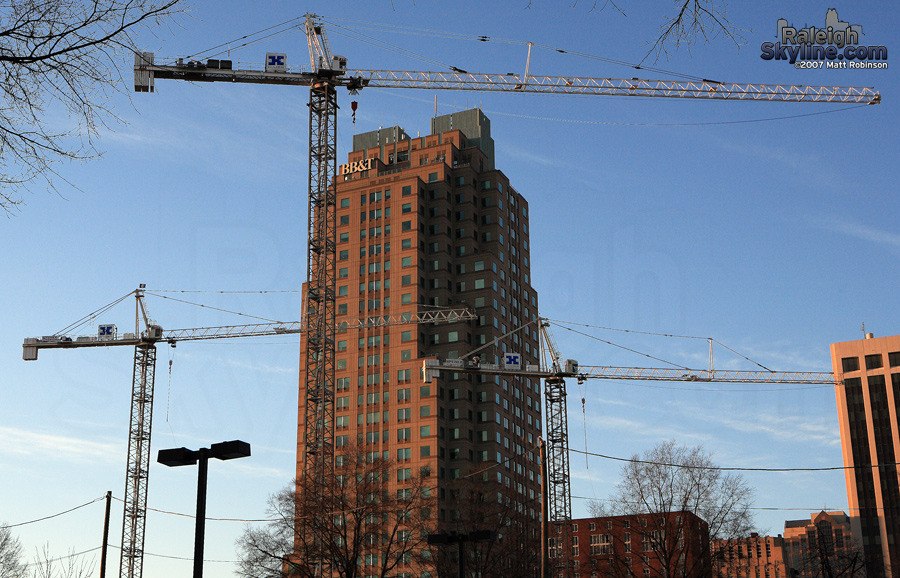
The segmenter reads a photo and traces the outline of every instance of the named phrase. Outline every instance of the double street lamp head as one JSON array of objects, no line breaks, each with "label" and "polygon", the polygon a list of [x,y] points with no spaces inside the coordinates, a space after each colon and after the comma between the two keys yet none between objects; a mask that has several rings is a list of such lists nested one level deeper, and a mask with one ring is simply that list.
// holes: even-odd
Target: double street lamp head
[{"label": "double street lamp head", "polygon": [[250,444],[240,440],[233,440],[210,445],[209,449],[191,450],[183,447],[179,448],[159,450],[157,462],[170,467],[190,465],[195,465],[201,457],[201,452],[206,451],[208,458],[227,460],[251,456]]},{"label": "double street lamp head", "polygon": [[197,450],[190,450],[185,447],[159,450],[157,462],[170,467],[199,464],[198,475],[197,507],[195,537],[193,578],[202,578],[206,507],[207,465],[209,458],[215,458],[221,460],[227,460],[251,456],[250,445],[244,441],[234,440],[213,444],[208,448],[201,448]]}]

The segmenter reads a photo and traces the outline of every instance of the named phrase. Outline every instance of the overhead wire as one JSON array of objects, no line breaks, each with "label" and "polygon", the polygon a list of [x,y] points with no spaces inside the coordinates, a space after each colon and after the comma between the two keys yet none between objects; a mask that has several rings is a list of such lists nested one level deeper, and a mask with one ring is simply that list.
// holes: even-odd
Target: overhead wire
[{"label": "overhead wire", "polygon": [[850,466],[803,467],[781,468],[764,468],[720,466],[704,466],[650,461],[636,458],[624,458],[569,448],[569,452],[587,455],[613,461],[626,462],[648,465],[697,470],[729,472],[733,471],[744,472],[763,472],[772,473],[795,472],[816,472],[841,471],[863,469],[897,467],[900,463],[896,463]]},{"label": "overhead wire", "polygon": [[102,545],[90,549],[79,552],[66,555],[55,558],[43,560],[37,560],[34,562],[24,564],[24,567],[27,568],[33,566],[37,566],[53,562],[56,562],[84,555],[102,549]]},{"label": "overhead wire", "polygon": [[267,294],[272,293],[276,294],[281,293],[291,293],[295,294],[302,293],[302,290],[234,290],[230,291],[222,290],[175,290],[149,289],[145,291],[149,291],[155,293],[194,293],[217,294]]},{"label": "overhead wire", "polygon": [[[193,561],[194,557],[187,557],[170,555],[158,554],[144,551],[143,555],[152,557],[176,560],[189,561]],[[240,563],[240,560],[224,560],[208,559],[204,558],[203,563]],[[117,550],[121,550],[121,547],[113,544],[109,544],[107,545]]]},{"label": "overhead wire", "polygon": [[13,528],[28,525],[62,516],[100,501],[105,500],[106,496],[105,495],[75,507],[47,516],[19,523],[2,525],[1,528]]},{"label": "overhead wire", "polygon": [[[826,510],[829,511],[839,508],[817,507],[804,508],[800,507],[790,507],[758,506],[754,507],[752,506],[747,508],[748,510],[761,511],[805,511],[805,512]],[[616,502],[618,501],[607,498],[594,498],[583,496],[571,495],[572,499],[591,501],[612,502]],[[840,506],[841,510],[846,506]]]}]

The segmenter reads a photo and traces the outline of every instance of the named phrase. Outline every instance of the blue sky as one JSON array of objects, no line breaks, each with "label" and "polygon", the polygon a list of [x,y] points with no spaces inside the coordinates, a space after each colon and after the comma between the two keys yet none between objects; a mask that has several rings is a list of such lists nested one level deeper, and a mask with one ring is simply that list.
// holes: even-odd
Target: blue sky
[{"label": "blue sky", "polygon": [[[439,115],[479,105],[491,119],[498,166],[530,203],[533,279],[545,317],[596,327],[712,338],[774,370],[830,370],[829,343],[861,338],[860,325],[880,336],[900,332],[895,292],[899,279],[897,75],[889,71],[807,70],[760,59],[760,43],[774,40],[778,17],[799,26],[823,24],[827,7],[864,29],[863,43],[897,48],[896,3],[815,2],[730,3],[728,15],[746,39],[740,49],[722,37],[675,50],[655,66],[693,76],[737,82],[875,86],[884,97],[880,106],[694,101],[364,89],[353,125],[345,92],[340,94],[339,158],[345,159],[354,133],[399,124],[410,134],[427,133],[436,98]],[[160,294],[268,319],[297,319],[305,269],[307,92],[297,88],[160,81],[156,93],[113,97],[116,113],[126,122],[102,133],[102,159],[60,169],[79,188],[29,194],[21,213],[0,223],[5,246],[0,346],[0,519],[15,524],[55,514],[112,492],[123,497],[132,349],[44,351],[36,363],[21,361],[22,338],[50,334],[145,283],[151,289],[198,292]],[[641,61],[670,3],[617,2],[625,14],[587,2],[431,3],[266,3],[198,1],[179,23],[145,38],[146,51],[183,57],[314,10],[326,17],[333,52],[347,56],[351,68],[434,70],[436,65],[359,41],[337,25],[472,72],[524,72],[527,41],[627,62]],[[721,465],[747,467],[822,467],[842,465],[833,388],[639,383],[596,380],[568,386],[571,447],[626,458],[665,440],[704,445]],[[159,347],[153,450],[243,438],[254,447],[251,459],[211,464],[208,515],[212,518],[263,519],[267,496],[289,482],[295,465],[298,341],[287,337],[186,344]],[[757,523],[764,532],[780,533],[785,519],[804,518],[818,508],[846,509],[843,473],[746,473],[757,492]],[[29,554],[46,542],[55,556],[99,546],[104,506],[99,502],[60,517],[14,528]],[[192,556],[193,519],[154,511],[147,518],[145,570],[148,577],[189,570]],[[592,336],[675,363],[704,368],[708,358],[706,341],[579,327]],[[184,514],[193,512],[196,471],[151,465],[149,507]],[[553,330],[563,355],[587,365],[657,366],[661,363],[557,327]],[[535,74],[610,77],[667,77],[535,48],[529,69]],[[242,323],[246,318],[150,296],[151,313],[166,329]],[[571,455],[574,496],[605,499],[619,476],[617,462]],[[206,551],[208,577],[228,576],[242,522],[209,521]],[[260,64],[266,52],[287,52],[290,64],[307,63],[306,39],[298,32],[231,53],[232,60]],[[97,321],[130,327],[135,311],[128,301]],[[746,361],[717,346],[717,368],[752,368]],[[424,29],[522,41],[515,43],[443,38]],[[115,502],[110,543],[119,545],[122,502]],[[371,23],[394,24],[416,35],[371,30]],[[576,499],[574,515],[587,515],[587,500]]]}]

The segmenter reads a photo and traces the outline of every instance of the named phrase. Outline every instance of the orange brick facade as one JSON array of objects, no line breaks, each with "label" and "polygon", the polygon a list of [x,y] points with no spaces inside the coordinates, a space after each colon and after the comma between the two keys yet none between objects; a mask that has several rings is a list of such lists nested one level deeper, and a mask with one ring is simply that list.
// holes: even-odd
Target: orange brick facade
[{"label": "orange brick facade", "polygon": [[[427,309],[465,306],[476,313],[478,320],[448,324],[399,325],[336,333],[335,449],[340,468],[342,448],[357,447],[373,458],[388,458],[396,464],[389,491],[401,490],[406,482],[425,467],[438,502],[435,520],[438,527],[448,527],[465,515],[448,491],[457,481],[476,480],[487,494],[502,492],[537,527],[540,509],[540,470],[537,444],[541,429],[541,393],[539,380],[446,374],[428,384],[422,381],[420,372],[425,357],[460,358],[477,349],[482,360],[495,362],[506,352],[521,353],[524,363],[538,362],[537,294],[531,285],[531,256],[528,202],[513,189],[504,173],[494,169],[489,121],[478,109],[432,119],[433,134],[410,139],[399,126],[358,135],[337,180],[337,322],[363,316],[400,315]],[[303,440],[304,386],[301,382],[299,440]],[[298,443],[298,463],[303,459]]]}]

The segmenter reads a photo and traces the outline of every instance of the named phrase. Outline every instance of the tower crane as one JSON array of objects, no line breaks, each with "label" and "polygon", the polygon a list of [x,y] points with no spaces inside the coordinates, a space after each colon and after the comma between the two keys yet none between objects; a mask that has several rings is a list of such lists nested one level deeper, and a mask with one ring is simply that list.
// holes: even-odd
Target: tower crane
[{"label": "tower crane", "polygon": [[[326,479],[333,471],[333,431],[335,356],[334,345],[336,226],[336,203],[334,183],[337,172],[337,89],[342,86],[354,94],[365,87],[613,96],[679,98],[714,100],[744,100],[810,103],[880,103],[880,94],[872,88],[714,82],[709,80],[681,81],[533,75],[526,64],[525,74],[472,73],[455,67],[446,72],[347,69],[347,58],[332,53],[321,17],[307,13],[304,25],[309,50],[310,68],[288,69],[282,54],[268,54],[264,67],[235,69],[231,60],[185,61],[181,59],[157,63],[152,52],[135,53],[134,74],[135,92],[155,92],[155,79],[171,79],[187,81],[290,85],[309,88],[309,144],[307,290],[304,309],[309,329],[304,349],[305,369],[306,423],[316,425],[306,429],[303,451],[303,474]],[[564,409],[564,375],[557,372],[547,378],[548,412]],[[570,506],[551,501],[549,518],[560,524],[569,517]]]},{"label": "tower crane", "polygon": [[[167,343],[174,346],[177,342],[246,337],[297,334],[309,332],[309,323],[299,321],[165,330],[151,318],[145,299],[145,285],[141,284],[139,288],[100,310],[104,311],[133,294],[136,300],[135,331],[119,334],[116,325],[100,324],[96,336],[76,336],[60,333],[52,335],[25,339],[23,345],[23,359],[29,361],[36,360],[41,349],[64,349],[90,347],[135,346],[132,388],[120,566],[120,576],[141,577],[142,570],[148,482],[157,343]],[[456,309],[438,309],[419,312],[356,318],[339,322],[328,330],[341,332],[393,325],[453,322],[475,319],[475,315],[464,308]]]},{"label": "tower crane", "polygon": [[[477,350],[459,359],[427,359],[423,361],[422,378],[427,383],[440,376],[441,371],[487,375],[515,376],[544,379],[546,413],[546,499],[549,512],[555,512],[555,517],[551,516],[542,523],[554,525],[556,576],[572,576],[572,571],[566,553],[571,544],[571,495],[565,378],[574,378],[580,384],[589,379],[596,379],[744,383],[835,384],[835,375],[830,372],[719,370],[713,368],[711,351],[709,369],[582,366],[575,360],[569,359],[563,361],[549,327],[549,321],[541,317],[533,322],[539,326],[542,347],[548,361],[546,365],[528,365],[522,367],[516,354],[507,355],[495,364],[481,362],[474,354]],[[542,546],[547,548],[548,540],[546,535]]]}]

